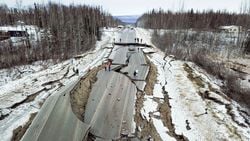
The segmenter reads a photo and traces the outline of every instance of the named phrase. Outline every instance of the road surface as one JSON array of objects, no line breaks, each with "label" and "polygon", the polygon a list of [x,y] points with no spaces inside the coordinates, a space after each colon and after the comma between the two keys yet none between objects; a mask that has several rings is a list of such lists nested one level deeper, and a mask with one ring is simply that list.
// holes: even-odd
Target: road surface
[{"label": "road surface", "polygon": [[[112,68],[120,68],[117,70],[107,71],[101,70],[97,76],[98,80],[94,85],[90,94],[85,111],[84,118],[84,122],[80,121],[74,114],[71,108],[69,95],[71,91],[80,79],[76,80],[69,84],[46,100],[44,105],[34,120],[22,139],[22,141],[81,141],[85,139],[90,135],[92,139],[99,140],[112,140],[119,139],[123,136],[130,137],[134,137],[135,129],[134,116],[136,95],[138,90],[143,90],[145,86],[145,80],[149,70],[149,67],[146,62],[143,52],[136,46],[115,46],[109,58],[113,60]],[[134,42],[135,35],[135,31],[130,29],[123,29],[120,33],[116,40],[117,42],[121,37],[122,43],[127,43]],[[132,73],[137,69],[139,73],[135,76]],[[127,61],[128,57],[130,61]]]},{"label": "road surface", "polygon": [[69,84],[55,94],[51,96],[47,99],[39,113],[34,120],[22,139],[22,141],[70,141],[68,140],[77,141],[82,141],[85,137],[88,132],[89,128],[89,125],[82,122],[73,114],[71,107],[69,95],[71,90],[72,90],[78,81],[79,80],[75,80],[75,81]]},{"label": "road surface", "polygon": [[[120,65],[121,70],[108,72],[103,70],[99,72],[97,76],[98,80],[94,85],[87,104],[86,109],[84,122],[90,125],[90,133],[95,136],[97,140],[115,140],[119,139],[123,136],[126,136],[130,138],[135,138],[135,124],[134,120],[135,102],[137,91],[143,89],[145,85],[145,81],[149,70],[149,66],[147,65],[146,60],[142,51],[136,46],[115,46],[109,58],[113,60],[114,69],[115,68]],[[129,29],[125,29],[121,34],[122,40],[125,44],[131,42],[135,38],[135,34]],[[132,73],[137,69],[139,73],[135,77]],[[125,61],[129,58],[129,62]]]}]

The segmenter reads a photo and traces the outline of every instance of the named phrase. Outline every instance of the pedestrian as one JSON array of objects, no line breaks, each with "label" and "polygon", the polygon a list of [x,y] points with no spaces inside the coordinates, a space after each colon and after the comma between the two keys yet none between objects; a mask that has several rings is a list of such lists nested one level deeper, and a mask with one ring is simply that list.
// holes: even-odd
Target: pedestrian
[{"label": "pedestrian", "polygon": [[120,37],[120,41],[121,43],[121,39]]},{"label": "pedestrian", "polygon": [[130,63],[129,62],[130,56],[128,56],[126,60],[126,64]]},{"label": "pedestrian", "polygon": [[141,42],[142,44],[142,40],[141,38]]},{"label": "pedestrian", "polygon": [[139,38],[137,38],[137,42],[139,43]]},{"label": "pedestrian", "polygon": [[108,62],[108,70],[111,71],[111,65],[112,63],[110,59]]},{"label": "pedestrian", "polygon": [[135,39],[135,44],[136,42],[136,37]]},{"label": "pedestrian", "polygon": [[80,70],[76,69],[76,74],[79,75],[79,71]]},{"label": "pedestrian", "polygon": [[133,75],[135,76],[133,77],[136,77],[138,73],[138,70],[135,70]]},{"label": "pedestrian", "polygon": [[138,53],[140,49],[138,46]]},{"label": "pedestrian", "polygon": [[130,53],[128,51],[126,54],[126,64],[130,63],[129,62],[130,57]]},{"label": "pedestrian", "polygon": [[105,61],[104,66],[105,71],[107,71],[107,63]]}]

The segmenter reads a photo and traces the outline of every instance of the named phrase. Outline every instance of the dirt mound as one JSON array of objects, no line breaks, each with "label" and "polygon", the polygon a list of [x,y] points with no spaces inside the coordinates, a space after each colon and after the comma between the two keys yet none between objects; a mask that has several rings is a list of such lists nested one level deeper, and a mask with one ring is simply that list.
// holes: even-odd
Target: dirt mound
[{"label": "dirt mound", "polygon": [[147,83],[145,89],[145,93],[148,95],[153,95],[153,92],[154,86],[157,80],[157,70],[156,66],[152,63],[151,63],[147,57],[145,57],[148,65],[150,66],[149,72],[147,77],[146,80]]},{"label": "dirt mound", "polygon": [[81,80],[72,91],[70,95],[70,98],[72,109],[76,116],[83,122],[85,109],[93,84],[97,81],[97,77],[96,76],[99,70],[103,68],[101,67],[97,67],[88,72]]}]

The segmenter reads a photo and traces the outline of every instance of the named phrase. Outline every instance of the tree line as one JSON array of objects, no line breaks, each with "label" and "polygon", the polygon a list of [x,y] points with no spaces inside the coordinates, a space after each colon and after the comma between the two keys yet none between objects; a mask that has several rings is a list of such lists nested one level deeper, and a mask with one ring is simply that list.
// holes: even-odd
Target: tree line
[{"label": "tree line", "polygon": [[232,13],[225,11],[221,11],[205,10],[201,12],[199,11],[195,11],[192,9],[185,12],[178,12],[164,11],[160,9],[158,10],[154,9],[144,14],[138,19],[137,24],[139,26],[141,26],[145,28],[160,29],[189,29],[191,28],[196,29],[200,29],[205,30],[203,29],[212,30],[218,28],[219,26],[230,25],[235,25],[242,26],[249,29],[250,25],[248,24],[250,21],[250,17],[248,13]]},{"label": "tree line", "polygon": [[39,60],[54,59],[66,59],[72,56],[85,52],[90,49],[95,45],[96,40],[100,40],[101,36],[100,28],[110,26],[115,26],[120,22],[113,18],[110,14],[106,12],[100,7],[92,7],[84,5],[73,5],[67,6],[51,2],[45,5],[34,4],[34,6],[27,9],[23,9],[9,8],[5,5],[0,5],[0,26],[9,25],[14,25],[18,21],[22,21],[28,25],[35,25],[39,27],[41,35],[41,40],[38,40],[36,44],[27,44],[17,48],[12,46],[11,43],[7,45],[5,44],[1,44],[0,51],[0,68],[6,67],[10,67],[16,65],[26,64],[35,61]]},{"label": "tree line", "polygon": [[[167,55],[173,55],[177,59],[193,62],[205,70],[210,74],[223,81],[223,86],[221,87],[225,94],[226,94],[244,107],[250,108],[250,95],[249,97],[250,89],[242,85],[242,80],[245,79],[245,75],[242,71],[242,67],[239,65],[235,72],[232,68],[228,67],[228,63],[234,59],[243,59],[246,53],[250,53],[250,36],[243,33],[239,34],[237,38],[227,37],[227,34],[222,33],[215,31],[219,26],[230,25],[236,25],[241,26],[246,29],[249,29],[249,14],[238,14],[218,11],[216,12],[211,11],[205,12],[198,12],[194,13],[192,10],[187,12],[178,12],[174,13],[169,11],[167,12],[153,10],[143,15],[137,22],[137,25],[147,28],[155,29],[152,35],[152,42]],[[169,29],[163,32],[157,29]]]}]

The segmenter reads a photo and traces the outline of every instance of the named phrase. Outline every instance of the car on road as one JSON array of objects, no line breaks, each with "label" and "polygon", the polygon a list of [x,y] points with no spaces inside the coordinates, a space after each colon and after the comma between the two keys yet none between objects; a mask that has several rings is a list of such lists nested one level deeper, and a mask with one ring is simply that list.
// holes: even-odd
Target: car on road
[{"label": "car on road", "polygon": [[125,27],[123,25],[119,25],[118,24],[117,28],[121,29]]},{"label": "car on road", "polygon": [[131,51],[135,51],[135,47],[129,47],[128,50]]}]

